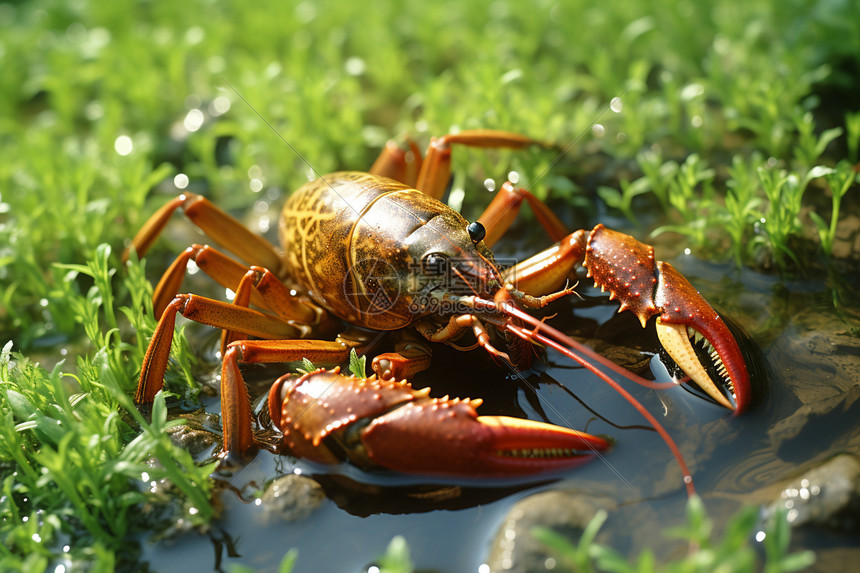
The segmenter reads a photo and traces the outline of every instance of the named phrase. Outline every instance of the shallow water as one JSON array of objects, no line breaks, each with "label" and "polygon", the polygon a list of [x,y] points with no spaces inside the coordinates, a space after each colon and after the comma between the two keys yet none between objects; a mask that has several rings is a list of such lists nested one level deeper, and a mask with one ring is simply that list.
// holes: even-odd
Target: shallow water
[{"label": "shallow water", "polygon": [[[597,540],[632,556],[650,546],[660,559],[680,556],[687,546],[664,537],[661,530],[685,523],[686,494],[679,469],[667,446],[632,407],[597,378],[555,353],[521,379],[513,379],[478,350],[467,354],[440,347],[432,368],[415,379],[415,386],[432,386],[433,393],[486,398],[480,413],[525,416],[613,437],[617,442],[601,459],[540,482],[423,484],[394,477],[376,477],[343,467],[346,475],[318,474],[326,498],[305,517],[291,521],[251,501],[266,482],[299,471],[306,476],[324,470],[264,451],[227,482],[237,490],[222,493],[223,514],[208,534],[186,533],[172,540],[145,544],[144,558],[156,571],[204,570],[242,563],[273,572],[288,548],[300,550],[295,572],[365,571],[395,535],[405,536],[417,569],[454,572],[479,571],[506,512],[515,502],[535,492],[551,489],[570,491],[586,497],[608,499],[616,505]],[[860,343],[846,331],[857,324],[858,307],[842,307],[840,315],[833,310],[823,279],[789,283],[747,270],[738,275],[731,267],[707,263],[684,255],[669,259],[716,308],[736,322],[750,336],[742,343],[752,359],[758,399],[751,411],[738,417],[682,388],[654,392],[622,380],[623,386],[657,416],[680,447],[718,532],[741,504],[767,501],[761,489],[787,479],[839,452],[859,453],[860,439],[855,416],[827,406],[860,382]],[[656,350],[656,338],[631,316],[614,314],[618,306],[594,289],[581,288],[585,301],[562,301],[552,306],[552,324],[626,360],[636,360]],[[814,530],[796,531],[792,549],[817,548],[821,567],[860,557],[857,538]],[[813,420],[791,418],[803,404],[825,404]],[[256,390],[261,393],[278,372],[273,371]],[[207,407],[217,413],[216,401]]]}]

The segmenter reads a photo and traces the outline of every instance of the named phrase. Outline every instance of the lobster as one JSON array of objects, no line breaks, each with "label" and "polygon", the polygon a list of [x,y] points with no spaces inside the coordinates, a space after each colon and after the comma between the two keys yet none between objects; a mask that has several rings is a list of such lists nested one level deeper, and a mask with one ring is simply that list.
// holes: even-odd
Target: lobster
[{"label": "lobster", "polygon": [[[740,414],[750,398],[749,376],[737,343],[719,315],[669,263],[656,260],[652,247],[601,225],[569,234],[547,204],[507,181],[478,220],[470,223],[440,200],[449,181],[452,145],[521,149],[542,143],[515,133],[475,129],[433,139],[424,156],[412,141],[407,151],[390,142],[368,172],[339,172],[315,178],[290,195],[282,210],[279,225],[282,252],[198,194],[184,193],[167,203],[148,220],[129,245],[142,257],[178,208],[211,239],[246,262],[247,266],[209,246],[193,245],[175,259],[153,292],[154,307],[158,322],[144,357],[135,402],[150,403],[163,383],[177,313],[223,330],[221,391],[224,453],[244,454],[256,448],[249,397],[239,368],[239,363],[279,363],[305,359],[324,364],[343,364],[352,349],[366,349],[376,332],[396,331],[395,351],[378,354],[371,363],[375,374],[367,379],[342,376],[337,369],[279,378],[269,394],[269,414],[283,435],[284,446],[296,456],[324,462],[348,459],[360,466],[429,475],[478,476],[522,475],[575,466],[610,446],[606,439],[541,422],[476,415],[480,400],[434,399],[404,381],[430,366],[433,341],[461,348],[460,340],[468,336],[495,359],[515,369],[527,368],[536,345],[551,347],[571,357],[618,387],[592,360],[620,369],[522,309],[537,309],[574,291],[562,285],[582,265],[591,279],[646,325],[653,321],[662,346],[679,367],[715,401]],[[556,244],[532,257],[502,270],[489,249],[510,226],[524,201]],[[235,295],[232,303],[179,292],[189,260]],[[639,408],[674,449],[674,445],[651,414]],[[339,320],[353,326],[329,339]],[[505,350],[498,349],[497,332],[505,333]]]}]

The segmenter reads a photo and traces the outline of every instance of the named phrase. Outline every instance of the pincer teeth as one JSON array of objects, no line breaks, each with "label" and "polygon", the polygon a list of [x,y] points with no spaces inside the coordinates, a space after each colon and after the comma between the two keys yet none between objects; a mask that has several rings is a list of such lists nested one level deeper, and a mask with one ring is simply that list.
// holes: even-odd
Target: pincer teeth
[{"label": "pincer teeth", "polygon": [[577,455],[578,451],[573,449],[553,448],[520,448],[522,449],[504,450],[498,450],[495,452],[497,456],[503,457],[526,458],[556,458],[569,457]]}]

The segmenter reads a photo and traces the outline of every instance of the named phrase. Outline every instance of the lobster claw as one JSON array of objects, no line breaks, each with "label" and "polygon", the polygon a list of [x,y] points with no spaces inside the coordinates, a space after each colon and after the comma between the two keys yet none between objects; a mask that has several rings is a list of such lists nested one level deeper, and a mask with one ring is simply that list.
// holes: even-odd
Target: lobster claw
[{"label": "lobster claw", "polygon": [[590,234],[587,243],[584,264],[597,287],[610,292],[610,299],[619,299],[620,311],[629,310],[637,316],[644,327],[651,316],[657,315],[656,327],[659,340],[668,354],[687,375],[714,400],[739,414],[748,406],[750,398],[749,375],[738,344],[721,317],[686,279],[668,263],[654,260],[653,247],[640,242],[628,235],[607,229],[602,225],[597,225]]},{"label": "lobster claw", "polygon": [[382,466],[404,473],[472,477],[504,477],[542,473],[575,467],[592,459],[597,452],[609,448],[609,443],[602,438],[585,433],[540,422],[503,416],[478,416],[475,410],[476,401],[442,398],[408,404],[374,420],[367,428],[362,438],[369,456]]},{"label": "lobster claw", "polygon": [[429,389],[415,390],[405,381],[381,380],[374,376],[364,379],[342,376],[337,369],[326,371],[322,369],[300,377],[286,376],[275,383],[269,397],[271,418],[284,434],[284,441],[294,455],[324,463],[335,463],[345,458],[363,468],[383,468],[403,473],[458,477],[506,477],[542,473],[575,467],[593,458],[594,454],[609,447],[609,442],[600,437],[544,423],[502,416],[478,416],[475,409],[482,400],[429,398]]}]

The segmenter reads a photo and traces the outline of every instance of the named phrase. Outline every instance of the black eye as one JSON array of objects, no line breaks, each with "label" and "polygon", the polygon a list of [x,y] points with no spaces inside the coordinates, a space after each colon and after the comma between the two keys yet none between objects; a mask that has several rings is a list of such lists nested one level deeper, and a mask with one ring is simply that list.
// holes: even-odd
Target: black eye
[{"label": "black eye", "polygon": [[438,253],[429,253],[422,259],[422,268],[425,274],[435,276],[447,273],[449,261],[447,256]]},{"label": "black eye", "polygon": [[476,221],[471,223],[467,226],[467,230],[471,239],[473,243],[478,243],[483,240],[486,234],[486,229],[480,222]]}]

